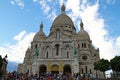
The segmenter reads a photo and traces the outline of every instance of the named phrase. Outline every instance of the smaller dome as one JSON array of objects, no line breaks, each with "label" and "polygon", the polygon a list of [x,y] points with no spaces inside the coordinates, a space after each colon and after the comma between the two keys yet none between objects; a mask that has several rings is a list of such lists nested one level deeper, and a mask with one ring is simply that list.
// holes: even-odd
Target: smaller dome
[{"label": "smaller dome", "polygon": [[79,40],[90,40],[89,34],[85,31],[83,25],[84,25],[82,21],[81,21],[80,25],[81,29],[78,33],[78,36]]},{"label": "smaller dome", "polygon": [[33,41],[37,41],[44,40],[46,36],[45,33],[41,32],[37,32],[34,37],[33,40]]},{"label": "smaller dome", "polygon": [[36,33],[33,39],[33,41],[40,41],[45,39],[46,37],[45,33],[43,31],[43,23],[41,23],[40,27],[40,31]]},{"label": "smaller dome", "polygon": [[81,30],[78,32],[78,36],[79,40],[90,40],[89,34],[84,30]]}]

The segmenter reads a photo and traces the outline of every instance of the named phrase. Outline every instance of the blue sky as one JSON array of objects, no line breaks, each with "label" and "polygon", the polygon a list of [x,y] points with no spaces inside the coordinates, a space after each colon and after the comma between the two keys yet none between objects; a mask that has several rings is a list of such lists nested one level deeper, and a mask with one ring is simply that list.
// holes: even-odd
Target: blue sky
[{"label": "blue sky", "polygon": [[89,33],[91,39],[94,46],[95,47],[100,49],[100,58],[104,58],[109,60],[115,56],[118,55],[120,56],[120,33],[119,29],[120,21],[120,1],[118,0],[0,0],[0,29],[0,54],[4,57],[7,53],[8,57],[8,61],[13,62],[9,66],[9,67],[13,64],[19,63],[23,61],[26,49],[29,47],[35,33],[39,31],[39,26],[41,22],[42,21],[44,25],[44,31],[47,36],[49,34],[49,30],[55,17],[59,15],[61,12],[61,5],[64,3],[66,7],[66,14],[68,14],[72,19],[77,30],[78,33],[79,29],[79,25],[81,18],[83,22],[85,30]]}]

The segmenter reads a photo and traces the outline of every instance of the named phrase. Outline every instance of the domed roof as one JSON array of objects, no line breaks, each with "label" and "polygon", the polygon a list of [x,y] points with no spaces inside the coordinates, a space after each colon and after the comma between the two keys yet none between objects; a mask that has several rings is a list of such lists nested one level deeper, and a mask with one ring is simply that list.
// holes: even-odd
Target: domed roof
[{"label": "domed roof", "polygon": [[33,41],[37,41],[44,40],[46,36],[44,32],[43,31],[43,24],[41,23],[40,27],[40,31],[36,33],[33,39]]},{"label": "domed roof", "polygon": [[63,13],[61,14],[57,17],[54,19],[56,20],[54,20],[52,25],[59,25],[57,24],[62,25],[67,25],[65,24],[69,25],[74,26],[73,22],[70,17]]},{"label": "domed roof", "polygon": [[84,30],[83,26],[83,22],[81,20],[80,27],[81,25],[81,30],[78,32],[78,36],[79,40],[90,40],[89,34]]},{"label": "domed roof", "polygon": [[39,41],[45,39],[46,35],[42,32],[37,32],[34,37],[33,40],[34,41]]},{"label": "domed roof", "polygon": [[67,25],[65,24],[69,25],[74,26],[73,22],[70,17],[65,14],[65,8],[64,3],[61,8],[61,14],[54,19],[56,20],[54,20],[52,25],[54,26],[55,25]]}]

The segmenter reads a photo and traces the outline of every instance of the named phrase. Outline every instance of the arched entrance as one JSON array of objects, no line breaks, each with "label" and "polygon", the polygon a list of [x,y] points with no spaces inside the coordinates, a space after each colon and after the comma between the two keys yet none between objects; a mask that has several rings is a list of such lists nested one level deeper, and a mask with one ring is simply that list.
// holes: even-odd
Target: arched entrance
[{"label": "arched entrance", "polygon": [[63,69],[63,73],[66,74],[71,74],[71,66],[69,65],[65,65]]},{"label": "arched entrance", "polygon": [[58,74],[59,72],[59,66],[57,65],[52,65],[51,69],[51,73],[54,74]]},{"label": "arched entrance", "polygon": [[39,74],[40,76],[44,76],[46,73],[46,68],[47,70],[46,65],[40,65],[39,70]]}]

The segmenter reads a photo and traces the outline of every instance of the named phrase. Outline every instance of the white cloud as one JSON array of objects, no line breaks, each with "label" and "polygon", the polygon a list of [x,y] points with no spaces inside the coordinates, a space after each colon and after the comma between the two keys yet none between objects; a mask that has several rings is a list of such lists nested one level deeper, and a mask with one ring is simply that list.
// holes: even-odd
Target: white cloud
[{"label": "white cloud", "polygon": [[18,35],[17,34],[14,38],[17,40],[16,44],[5,44],[4,48],[3,46],[0,46],[0,51],[1,51],[0,55],[5,56],[7,54],[8,55],[8,59],[9,61],[22,62],[24,58],[25,54],[25,53],[27,49],[30,45],[31,40],[32,42],[33,36],[36,34],[34,33],[28,33],[25,31],[20,32]]},{"label": "white cloud", "polygon": [[54,9],[51,13],[51,14],[48,15],[47,18],[52,20],[53,21],[55,19],[56,15],[56,13]]},{"label": "white cloud", "polygon": [[116,46],[120,47],[120,35],[116,40]]},{"label": "white cloud", "polygon": [[9,2],[13,5],[16,5],[20,7],[22,10],[24,7],[24,1],[22,0],[12,0]]},{"label": "white cloud", "polygon": [[52,3],[52,5],[50,5],[50,2],[53,2],[51,0],[45,1],[47,0],[33,0],[33,2],[39,3],[40,7],[43,11],[43,12],[47,17],[48,19],[53,20],[54,20],[55,16],[56,18],[56,14],[55,7],[54,6],[55,2]]},{"label": "white cloud", "polygon": [[[100,49],[100,56],[101,58],[105,58],[110,60],[112,58],[116,55],[120,55],[120,37],[114,38],[113,38],[109,35],[109,31],[106,29],[106,25],[107,25],[104,21],[104,19],[100,13],[98,12],[99,8],[99,4],[97,0],[96,0],[94,4],[92,4],[87,0],[69,0],[63,1],[65,0],[59,0],[59,3],[55,3],[60,5],[64,3],[66,6],[66,11],[69,11],[68,15],[71,17],[74,22],[74,24],[77,24],[78,29],[79,27],[80,20],[81,18],[84,24],[84,29],[88,31],[93,44],[95,47]],[[10,44],[5,47],[0,47],[0,50],[3,52],[0,54],[5,55],[6,52],[8,55],[9,60],[22,61],[24,61],[23,60],[25,53],[26,50],[30,44],[31,41],[35,33],[26,33],[26,31],[23,31],[13,38],[18,42],[14,45]],[[39,3],[41,8],[47,17],[49,19],[53,20],[56,16],[57,11],[55,7],[50,5],[50,3],[54,3],[51,0],[47,2],[46,0],[33,0],[33,2],[35,2]],[[17,3],[14,1],[19,1],[17,0],[12,0],[11,4]],[[23,0],[19,0],[21,1]]]},{"label": "white cloud", "polygon": [[42,9],[45,14],[48,14],[49,10],[51,9],[49,5],[48,6],[45,0],[40,0],[39,3],[41,5]]},{"label": "white cloud", "polygon": [[13,38],[15,39],[13,40],[18,40],[18,41],[22,39],[26,33],[26,31],[23,31],[21,32]]},{"label": "white cloud", "polygon": [[14,1],[9,2],[13,5],[15,5]]},{"label": "white cloud", "polygon": [[60,8],[61,6],[64,2],[64,0],[59,0]]},{"label": "white cloud", "polygon": [[[99,8],[100,8],[99,6],[100,4],[98,0],[94,0],[94,2],[90,2],[89,0],[61,0],[57,1],[60,2],[55,4],[59,5],[58,4],[61,6],[64,3],[66,6],[66,12],[68,12],[67,14],[71,17],[76,27],[77,26],[79,29],[80,20],[81,18],[84,24],[84,29],[88,31],[89,34],[93,44],[95,47],[100,49],[100,57],[102,58],[109,59],[109,60],[115,56],[115,55],[119,54],[120,45],[119,42],[120,44],[120,39],[118,38],[113,38],[109,35],[109,31],[106,29],[106,25],[107,25],[104,20],[104,19],[100,13],[99,12]],[[51,3],[55,3],[54,2],[49,3],[51,2],[45,0],[39,1],[41,0],[36,0],[40,3],[40,7],[41,6],[44,13],[46,14],[48,19],[51,19],[51,18],[56,16],[56,12],[57,10],[54,6],[50,6]],[[108,3],[112,4],[116,2],[116,0],[107,0],[107,4]],[[50,8],[51,9],[46,9],[47,7],[45,6],[49,6]],[[54,18],[52,19],[52,20],[54,19]],[[47,14],[48,13],[50,14]]]},{"label": "white cloud", "polygon": [[[109,31],[105,28],[106,26],[105,21],[104,23],[104,18],[102,18],[102,14],[101,16],[99,12],[98,13],[99,8],[99,4],[98,1],[94,1],[96,2],[93,4],[92,4],[87,0],[80,0],[82,1],[76,0],[67,0],[66,3],[66,7],[69,12],[69,10],[73,11],[69,13],[70,17],[72,17],[72,18],[74,22],[75,23],[79,24],[81,22],[80,21],[79,19],[81,18],[83,21],[85,30],[87,30],[88,31],[94,46],[100,49],[100,57],[102,58],[109,59],[109,60],[115,56],[115,55],[119,54],[118,52],[120,48],[120,36],[118,39],[117,37],[117,41],[114,37],[114,39],[109,35]],[[78,29],[79,27],[79,25],[78,25]],[[116,42],[116,46],[115,44]]]}]

